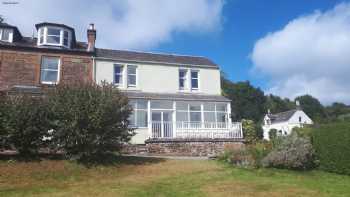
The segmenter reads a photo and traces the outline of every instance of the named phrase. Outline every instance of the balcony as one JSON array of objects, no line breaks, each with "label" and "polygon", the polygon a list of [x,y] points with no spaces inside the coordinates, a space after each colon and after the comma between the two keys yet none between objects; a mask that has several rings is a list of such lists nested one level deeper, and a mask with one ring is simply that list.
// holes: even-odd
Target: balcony
[{"label": "balcony", "polygon": [[151,125],[150,130],[152,140],[153,139],[243,139],[242,127],[241,123],[237,122],[238,123],[218,122],[182,122],[160,121],[153,121],[149,124]]}]

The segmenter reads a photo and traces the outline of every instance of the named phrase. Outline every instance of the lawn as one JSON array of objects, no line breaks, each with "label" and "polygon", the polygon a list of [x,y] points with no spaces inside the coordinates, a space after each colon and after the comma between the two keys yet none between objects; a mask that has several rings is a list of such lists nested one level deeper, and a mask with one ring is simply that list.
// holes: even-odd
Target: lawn
[{"label": "lawn", "polygon": [[216,161],[198,160],[180,160],[144,159],[132,157],[124,157],[117,163],[102,166],[88,167],[73,162],[62,160],[46,160],[30,162],[22,162],[10,160],[0,161],[0,196],[60,196],[64,197],[71,196],[91,196],[95,197],[124,196],[134,196],[138,197],[147,196],[157,197],[196,196],[200,197],[207,196],[221,197],[234,196],[350,196],[350,176],[344,176],[317,171],[307,172],[295,172],[286,170],[266,169],[259,170],[234,168]]}]

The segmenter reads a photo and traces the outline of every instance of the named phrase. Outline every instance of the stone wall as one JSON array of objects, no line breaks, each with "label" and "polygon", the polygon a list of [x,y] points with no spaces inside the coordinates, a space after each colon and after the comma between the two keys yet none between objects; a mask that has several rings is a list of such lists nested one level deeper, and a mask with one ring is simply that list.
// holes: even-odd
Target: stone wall
[{"label": "stone wall", "polygon": [[59,83],[71,83],[79,81],[92,81],[92,58],[88,55],[81,55],[58,53],[46,53],[31,51],[0,50],[0,90],[5,90],[17,85],[26,86],[46,86],[41,84],[40,83],[40,69],[42,56],[46,56],[59,57],[61,61],[60,69],[60,79]]},{"label": "stone wall", "polygon": [[150,139],[152,140],[147,140],[145,145],[127,145],[124,149],[123,153],[134,154],[162,155],[165,156],[215,156],[223,152],[225,148],[236,149],[244,148],[244,144],[243,140],[231,139],[173,139],[169,140],[159,139]]}]

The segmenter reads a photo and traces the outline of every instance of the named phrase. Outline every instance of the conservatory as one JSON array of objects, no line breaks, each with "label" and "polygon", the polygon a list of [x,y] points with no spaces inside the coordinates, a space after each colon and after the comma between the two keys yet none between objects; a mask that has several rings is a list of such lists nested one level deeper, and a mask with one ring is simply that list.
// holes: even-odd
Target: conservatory
[{"label": "conservatory", "polygon": [[128,93],[129,103],[133,109],[132,114],[129,119],[131,126],[135,128],[136,133],[140,133],[144,132],[144,138],[192,138],[242,138],[242,131],[240,123],[233,123],[230,118],[231,112],[230,102],[225,97],[219,96],[214,96],[215,98],[211,96],[204,96],[198,95],[195,97],[190,97],[186,95],[182,95],[182,97],[169,95],[165,97],[165,95],[144,95],[132,96]]}]

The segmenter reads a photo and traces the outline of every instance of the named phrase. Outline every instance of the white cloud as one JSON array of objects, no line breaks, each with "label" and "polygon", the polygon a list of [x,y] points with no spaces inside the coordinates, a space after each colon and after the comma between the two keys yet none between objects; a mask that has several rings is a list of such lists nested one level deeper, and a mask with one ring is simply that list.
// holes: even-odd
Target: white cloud
[{"label": "white cloud", "polygon": [[151,1],[147,0],[105,0],[101,1],[85,0],[17,0],[20,4],[10,5],[0,4],[1,15],[5,17],[7,22],[18,26],[25,35],[32,35],[34,28],[34,24],[44,21],[62,23],[72,26],[76,29],[79,40],[86,41],[86,29],[91,22],[95,23],[98,33],[97,45],[101,47],[143,49],[153,47],[163,42],[171,40],[172,34],[176,32],[197,33],[210,32],[215,31],[220,28],[223,0],[155,0]]},{"label": "white cloud", "polygon": [[314,13],[297,18],[291,21],[281,30],[270,33],[256,42],[251,56],[254,64],[254,70],[261,72],[270,77],[271,88],[267,91],[281,96],[293,98],[299,95],[308,93],[320,99],[322,103],[327,104],[336,101],[344,102],[350,104],[350,7],[350,3],[342,3],[330,10],[324,12],[316,11]]}]

